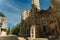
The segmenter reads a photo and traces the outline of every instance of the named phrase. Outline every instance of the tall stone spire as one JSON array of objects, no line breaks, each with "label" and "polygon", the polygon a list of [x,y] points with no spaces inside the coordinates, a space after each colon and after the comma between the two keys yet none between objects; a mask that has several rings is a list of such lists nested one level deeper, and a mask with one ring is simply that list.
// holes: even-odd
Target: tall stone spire
[{"label": "tall stone spire", "polygon": [[34,4],[37,8],[38,9],[40,10],[40,7],[39,0],[32,0],[32,4]]}]

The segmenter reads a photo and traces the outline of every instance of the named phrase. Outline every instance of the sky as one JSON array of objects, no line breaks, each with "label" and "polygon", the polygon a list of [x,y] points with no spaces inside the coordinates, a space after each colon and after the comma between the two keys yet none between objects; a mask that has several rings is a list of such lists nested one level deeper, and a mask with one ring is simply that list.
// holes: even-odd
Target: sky
[{"label": "sky", "polygon": [[[21,21],[21,18],[22,10],[26,9],[27,10],[31,10],[32,6],[31,8],[32,3],[30,2],[33,0],[0,0],[0,12],[3,12],[6,17],[8,21],[8,27],[11,27],[15,25]],[[50,4],[50,0],[40,0],[40,8],[45,10],[49,8]]]}]

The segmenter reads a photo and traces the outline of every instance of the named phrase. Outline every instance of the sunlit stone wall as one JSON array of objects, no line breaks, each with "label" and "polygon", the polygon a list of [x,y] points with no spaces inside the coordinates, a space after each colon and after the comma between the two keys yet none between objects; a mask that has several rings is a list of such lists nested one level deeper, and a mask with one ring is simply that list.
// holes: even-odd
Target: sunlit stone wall
[{"label": "sunlit stone wall", "polygon": [[29,12],[31,11],[27,10],[23,10],[22,13],[22,19],[25,20],[29,17]]},{"label": "sunlit stone wall", "polygon": [[7,19],[4,17],[0,17],[0,36],[5,36],[6,35],[7,23]]},{"label": "sunlit stone wall", "polygon": [[40,7],[39,0],[32,0],[32,4],[34,4],[37,8],[38,9],[40,10]]}]

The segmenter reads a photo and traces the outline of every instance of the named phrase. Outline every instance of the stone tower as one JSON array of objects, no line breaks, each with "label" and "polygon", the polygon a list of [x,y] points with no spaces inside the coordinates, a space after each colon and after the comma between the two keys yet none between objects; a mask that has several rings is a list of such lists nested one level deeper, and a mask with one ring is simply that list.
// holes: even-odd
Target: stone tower
[{"label": "stone tower", "polygon": [[[21,25],[22,27],[20,27],[20,31],[19,31],[19,34],[20,36],[25,37],[28,36],[29,32],[27,32],[27,27],[28,27],[28,25],[29,24],[27,20],[28,20],[28,18],[30,16],[30,10],[23,10],[21,15],[22,15],[21,20],[22,22]],[[24,29],[22,30],[22,29]],[[23,31],[24,30],[24,31]],[[28,34],[27,34],[28,33]]]},{"label": "stone tower", "polygon": [[23,10],[22,13],[22,20],[26,20],[28,18],[30,10]]},{"label": "stone tower", "polygon": [[[40,12],[40,4],[39,4],[39,0],[32,0],[32,9],[31,9],[32,11],[30,11],[31,13],[30,13],[30,17],[31,19],[30,20],[31,20],[32,25],[31,25],[31,29],[30,29],[30,36],[31,36],[31,38],[36,38],[36,21],[37,21],[37,18],[36,17],[38,16],[39,13],[38,14],[35,13]],[[37,16],[36,15],[37,15]],[[33,20],[32,20],[33,19]]]},{"label": "stone tower", "polygon": [[38,10],[40,10],[40,7],[39,0],[32,0],[32,4],[35,5]]},{"label": "stone tower", "polygon": [[0,36],[5,36],[6,34],[7,25],[7,21],[5,17],[0,17]]}]

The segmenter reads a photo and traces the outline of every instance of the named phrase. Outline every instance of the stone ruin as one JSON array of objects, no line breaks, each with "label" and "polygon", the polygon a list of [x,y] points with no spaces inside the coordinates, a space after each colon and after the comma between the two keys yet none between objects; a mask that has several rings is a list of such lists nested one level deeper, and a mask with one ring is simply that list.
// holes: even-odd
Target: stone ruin
[{"label": "stone ruin", "polygon": [[0,12],[0,40],[18,40],[17,36],[13,35],[8,35],[6,34],[7,28],[7,19],[4,15],[4,14]]},{"label": "stone ruin", "polygon": [[[20,31],[19,34],[18,34],[20,37],[31,37],[31,38],[59,38],[59,35],[60,35],[60,21],[59,21],[60,20],[60,0],[50,0],[51,1],[51,6],[47,10],[42,10],[40,9],[39,0],[32,0],[32,9],[31,10],[25,10],[22,12],[22,23],[21,24],[22,24],[22,27],[20,28]],[[53,39],[50,39],[53,40]],[[22,29],[24,29],[22,30]],[[24,30],[24,31],[23,31]],[[57,39],[56,40],[57,40]]]},{"label": "stone ruin", "polygon": [[[21,40],[22,39],[22,40],[27,40],[28,39],[28,40],[42,40],[43,39],[43,40],[60,40],[60,39],[58,39],[60,34],[60,23],[59,23],[60,22],[59,19],[60,17],[59,16],[60,16],[60,0],[50,0],[51,1],[51,5],[50,8],[48,8],[47,10],[42,10],[40,9],[39,0],[32,0],[32,9],[31,10],[24,10],[22,14],[22,20],[23,22],[22,22],[22,27],[20,28],[20,31],[19,34],[18,34],[20,38],[17,38]],[[6,36],[1,38],[5,38],[1,40],[4,40],[4,39],[8,40],[8,38],[10,39],[10,37],[11,37],[11,40],[12,40],[12,38],[15,38],[15,36],[13,37],[10,36],[6,38]],[[5,33],[5,32],[0,32],[0,33]],[[5,30],[4,28],[3,30]],[[23,38],[21,38],[22,36]],[[29,37],[29,38],[26,37]],[[1,35],[3,35],[1,34]],[[23,30],[22,29],[23,29]],[[27,38],[27,39],[26,39]],[[45,38],[45,39],[44,38]],[[56,38],[56,39],[55,39]],[[14,39],[15,40],[15,39]],[[17,39],[16,39],[17,40]]]}]

